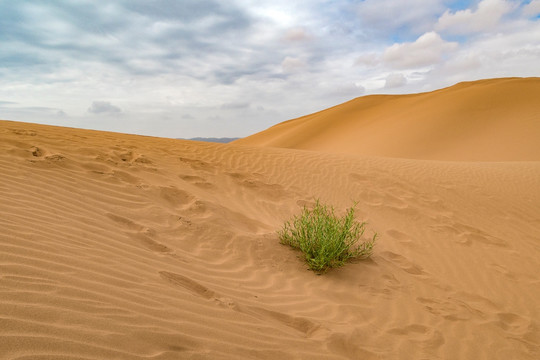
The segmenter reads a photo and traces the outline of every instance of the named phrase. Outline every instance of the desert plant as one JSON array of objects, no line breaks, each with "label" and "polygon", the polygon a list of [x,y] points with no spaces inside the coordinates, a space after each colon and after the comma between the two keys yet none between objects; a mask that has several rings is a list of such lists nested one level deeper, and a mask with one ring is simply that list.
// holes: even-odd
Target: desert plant
[{"label": "desert plant", "polygon": [[305,207],[300,215],[294,217],[285,223],[282,229],[278,231],[280,242],[301,250],[310,269],[318,273],[324,272],[329,268],[343,266],[348,259],[355,258],[366,258],[371,255],[377,234],[370,240],[357,244],[365,229],[365,223],[357,222],[354,217],[355,207],[350,208],[342,218],[336,216],[333,207],[323,204],[317,199],[312,210]]}]

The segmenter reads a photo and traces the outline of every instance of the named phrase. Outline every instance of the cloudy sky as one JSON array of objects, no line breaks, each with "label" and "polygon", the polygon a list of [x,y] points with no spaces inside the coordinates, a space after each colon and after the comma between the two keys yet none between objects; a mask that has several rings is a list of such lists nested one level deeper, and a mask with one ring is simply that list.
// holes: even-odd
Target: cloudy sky
[{"label": "cloudy sky", "polygon": [[86,0],[0,0],[0,119],[12,120],[168,137],[242,137],[264,129],[279,122],[323,109],[363,95],[376,94],[394,94],[429,91],[462,81],[506,76],[540,76],[540,0],[479,0],[475,1],[425,0],[117,0],[106,1]]}]

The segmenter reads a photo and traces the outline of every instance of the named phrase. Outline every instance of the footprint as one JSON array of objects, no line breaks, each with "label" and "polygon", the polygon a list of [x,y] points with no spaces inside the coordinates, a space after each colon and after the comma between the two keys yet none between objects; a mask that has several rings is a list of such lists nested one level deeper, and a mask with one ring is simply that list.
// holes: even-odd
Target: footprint
[{"label": "footprint", "polygon": [[124,162],[128,163],[133,161],[135,157],[134,153],[131,151],[127,151],[123,152],[114,152],[114,156],[115,154],[117,158],[123,162]]},{"label": "footprint", "polygon": [[129,219],[120,216],[112,213],[107,213],[106,216],[118,224],[125,228],[127,233],[131,238],[140,242],[143,246],[152,251],[160,253],[171,253],[174,251],[168,247],[160,242],[153,239],[156,235],[155,231],[151,229],[138,224]]},{"label": "footprint", "polygon": [[189,175],[179,175],[179,177],[183,180],[196,186],[201,188],[208,189],[215,187],[212,183],[208,182],[203,178],[199,176]]},{"label": "footprint", "polygon": [[417,265],[412,263],[407,259],[403,256],[389,251],[385,251],[379,254],[384,258],[385,257],[389,258],[390,262],[397,264],[402,270],[410,274],[415,275],[427,275],[421,267]]},{"label": "footprint", "polygon": [[499,264],[492,263],[490,265],[494,270],[512,280],[517,280],[517,279],[516,275],[507,269],[506,267]]},{"label": "footprint", "polygon": [[171,253],[172,249],[153,239],[149,236],[142,233],[136,233],[138,234],[133,234],[129,235],[134,239],[137,240],[144,246],[150,250],[155,252],[164,253]]},{"label": "footprint", "polygon": [[274,200],[281,199],[287,197],[289,193],[282,186],[278,184],[270,184],[264,181],[261,176],[256,176],[256,174],[232,173],[228,173],[227,175],[234,179],[237,184],[247,189],[252,189],[250,190],[256,191],[258,196],[263,196],[269,199]]},{"label": "footprint", "polygon": [[320,329],[322,326],[306,318],[294,316],[281,312],[275,311],[256,306],[237,306],[235,310],[262,320],[271,319],[302,333],[308,336],[312,335],[316,331]]},{"label": "footprint", "polygon": [[[394,192],[390,191],[390,192],[379,190],[364,190],[361,195],[363,203],[370,206],[375,207],[382,207],[382,208],[398,212],[405,215],[416,216],[420,215],[420,213],[417,209],[410,206],[410,201],[405,201],[406,198],[409,197],[408,193],[398,193],[396,189]],[[394,193],[398,194],[397,197]]]},{"label": "footprint", "polygon": [[[405,335],[409,336],[412,334],[423,335],[428,334],[429,330],[426,326],[417,324],[412,324],[404,327],[398,328],[394,328],[387,331],[388,333],[400,335]],[[414,338],[414,335],[410,337]]]},{"label": "footprint", "polygon": [[159,273],[162,278],[176,286],[179,286],[191,292],[196,295],[204,298],[209,300],[214,299],[219,297],[217,293],[211,290],[198,282],[187,277],[179,274],[165,271],[160,271]]},{"label": "footprint", "polygon": [[121,181],[128,184],[136,185],[142,183],[141,179],[132,175],[127,172],[115,170],[112,173],[112,177]]},{"label": "footprint", "polygon": [[423,194],[417,197],[420,203],[422,203],[426,204],[430,206],[437,205],[437,209],[442,209],[440,208],[444,207],[444,203],[439,197],[430,195],[425,195]]},{"label": "footprint", "polygon": [[477,228],[456,222],[450,220],[450,224],[438,224],[428,226],[436,232],[448,233],[452,235],[457,243],[462,245],[471,246],[474,244],[482,244],[504,248],[509,248],[510,246],[507,241],[491,235]]},{"label": "footprint", "polygon": [[48,163],[59,163],[64,161],[67,159],[64,155],[60,154],[52,154],[44,148],[36,146],[31,146],[28,150],[34,159],[29,160],[34,163],[37,161],[44,161]]},{"label": "footprint", "polygon": [[179,189],[173,186],[167,187],[159,187],[159,196],[169,204],[175,207],[179,206],[183,206],[192,203],[195,199],[195,197],[187,192]]},{"label": "footprint", "polygon": [[384,195],[383,193],[379,191],[369,190],[364,190],[361,195],[362,199],[362,203],[363,203],[370,206],[377,207],[382,206],[384,203]]},{"label": "footprint", "polygon": [[196,200],[187,208],[187,212],[191,217],[204,218],[208,216],[210,212],[209,209],[209,205],[205,202],[200,200]]},{"label": "footprint", "polygon": [[353,182],[364,183],[364,182],[368,182],[373,180],[373,178],[366,175],[359,174],[355,173],[350,173],[349,176]]},{"label": "footprint", "polygon": [[88,162],[80,164],[82,165],[80,166],[89,172],[102,175],[112,172],[110,171],[110,167],[105,165],[94,162]]},{"label": "footprint", "polygon": [[395,211],[403,215],[407,215],[408,216],[417,218],[421,216],[421,212],[416,208],[411,207],[410,205],[400,200],[399,201],[401,202],[392,202],[386,203],[382,206],[388,209]]},{"label": "footprint", "polygon": [[454,223],[454,229],[459,233],[458,237],[472,243],[480,243],[504,248],[509,247],[508,243],[505,241],[489,234],[477,228],[473,227],[464,224],[458,223]]},{"label": "footprint", "polygon": [[45,155],[45,151],[42,149],[36,146],[35,146],[31,148],[30,151],[32,155],[32,156],[37,157],[41,157]]},{"label": "footprint", "polygon": [[419,303],[423,305],[426,310],[434,315],[438,316],[450,321],[462,321],[469,320],[475,312],[468,307],[458,303],[447,300],[436,299],[434,298],[429,298],[417,297],[416,299]]},{"label": "footprint", "polygon": [[315,206],[315,202],[310,200],[300,199],[301,200],[297,200],[296,203],[299,207],[303,208],[305,207],[309,209],[309,208],[313,208]]},{"label": "footprint", "polygon": [[349,333],[333,332],[331,334],[327,340],[327,346],[333,353],[341,355],[343,358],[352,359],[375,360],[379,360],[385,358],[377,349],[368,349],[365,341],[358,341],[364,336],[359,330],[355,330]]},{"label": "footprint", "polygon": [[137,165],[146,166],[148,169],[157,170],[153,168],[148,168],[147,166],[154,164],[150,159],[146,158],[144,155],[125,149],[118,147],[114,147],[105,154],[101,153],[97,155],[94,159],[100,161],[105,161],[113,164],[117,166],[130,166]]},{"label": "footprint", "polygon": [[413,242],[411,238],[406,234],[400,231],[393,229],[389,229],[391,230],[386,231],[386,234],[392,238],[393,238],[404,244],[410,244]]},{"label": "footprint", "polygon": [[528,330],[530,325],[530,321],[516,314],[512,313],[497,313],[497,319],[494,323],[505,331],[509,332],[515,335],[520,335],[526,333]]},{"label": "footprint", "polygon": [[160,271],[159,273],[162,278],[172,284],[185,289],[198,296],[208,300],[214,300],[220,305],[226,305],[228,308],[264,321],[271,320],[278,322],[306,335],[310,335],[321,327],[315,323],[308,319],[294,316],[280,312],[251,305],[241,305],[236,303],[232,300],[223,296],[200,283],[190,278],[180,274],[166,271]]},{"label": "footprint", "polygon": [[433,328],[428,327],[420,324],[413,324],[402,327],[394,328],[387,331],[390,335],[391,334],[407,337],[407,341],[420,342],[424,344],[431,349],[435,349],[439,347],[445,343],[445,340],[441,332]]},{"label": "footprint", "polygon": [[243,182],[243,186],[252,189],[262,196],[263,196],[270,200],[279,200],[283,199],[287,197],[289,193],[282,186],[278,184],[269,184],[261,181],[253,180],[247,180]]},{"label": "footprint", "polygon": [[194,175],[184,175],[180,174],[179,177],[183,180],[188,182],[193,183],[201,181],[205,181],[204,180],[202,177]]},{"label": "footprint", "polygon": [[148,165],[153,165],[153,162],[149,159],[143,156],[144,155],[140,155],[136,158],[135,158],[133,162],[137,164]]},{"label": "footprint", "polygon": [[114,157],[118,160],[119,160],[123,163],[127,163],[148,164],[152,164],[152,161],[140,154],[134,152],[130,150],[125,150],[121,149],[120,151],[113,151],[113,157]]},{"label": "footprint", "polygon": [[12,129],[7,129],[14,134],[21,136],[36,136],[37,134],[37,132],[32,130]]},{"label": "footprint", "polygon": [[64,155],[60,154],[54,154],[52,155],[46,156],[45,159],[46,160],[49,162],[56,162],[56,163],[65,161],[67,159]]},{"label": "footprint", "polygon": [[374,298],[372,299],[382,298],[388,300],[394,299],[393,298],[393,292],[392,290],[388,288],[376,287],[368,287],[366,291]]},{"label": "footprint", "polygon": [[384,279],[385,279],[385,284],[387,284],[387,286],[395,290],[400,288],[400,281],[392,274],[386,274],[381,277]]},{"label": "footprint", "polygon": [[482,296],[476,294],[460,291],[458,291],[451,295],[450,299],[452,299],[453,303],[467,310],[472,315],[485,320],[487,313],[496,313],[500,310],[500,306],[499,306],[492,301]]},{"label": "footprint", "polygon": [[146,228],[136,223],[131,220],[115,214],[109,213],[106,214],[106,216],[115,222],[121,225],[130,230],[135,231],[140,231],[138,232],[145,230]]},{"label": "footprint", "polygon": [[[47,152],[42,149],[37,150],[33,150],[31,159],[28,159],[28,161],[40,167],[44,168],[48,168],[52,166],[55,166],[63,168],[71,168],[74,164],[68,158],[61,154],[57,154],[47,155]],[[33,154],[35,151],[36,155]]]},{"label": "footprint", "polygon": [[214,167],[213,165],[207,162],[197,159],[193,159],[189,158],[179,157],[180,162],[187,164],[193,169],[196,170],[208,171],[212,171]]}]

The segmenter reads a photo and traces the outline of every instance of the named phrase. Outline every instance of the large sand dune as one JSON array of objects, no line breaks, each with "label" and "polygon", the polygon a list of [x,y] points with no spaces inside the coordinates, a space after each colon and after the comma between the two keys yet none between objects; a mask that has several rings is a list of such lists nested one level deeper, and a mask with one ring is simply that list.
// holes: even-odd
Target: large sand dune
[{"label": "large sand dune", "polygon": [[[499,151],[474,153],[500,162],[453,162],[404,159],[288,149],[203,143],[0,121],[0,359],[502,359],[540,359],[540,161],[503,162],[509,158],[526,159],[538,156],[539,144],[526,153],[512,134],[500,134],[515,153]],[[317,276],[298,259],[296,251],[279,244],[275,231],[304,205],[312,203],[315,196],[343,210],[358,200],[358,218],[369,221],[367,236],[374,230],[381,234],[372,258]],[[454,144],[440,154],[458,154],[459,144]],[[512,126],[500,123],[500,132]]]},{"label": "large sand dune", "polygon": [[493,161],[540,160],[540,78],[503,78],[461,83],[454,86],[433,92],[408,95],[376,95],[361,97],[332,108],[296,119],[281,123],[264,131],[235,142],[239,144],[354,153],[356,154],[418,159],[473,161]]}]

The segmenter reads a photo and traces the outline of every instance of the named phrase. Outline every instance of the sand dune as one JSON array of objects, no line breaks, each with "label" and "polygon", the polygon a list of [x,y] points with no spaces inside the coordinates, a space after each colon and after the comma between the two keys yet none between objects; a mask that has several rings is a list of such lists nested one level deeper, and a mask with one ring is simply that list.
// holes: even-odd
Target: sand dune
[{"label": "sand dune", "polygon": [[323,111],[279,124],[266,130],[235,142],[239,144],[351,153],[367,155],[420,159],[472,161],[495,161],[540,160],[540,149],[538,145],[540,134],[540,78],[503,78],[460,83],[454,86],[433,92],[408,95],[376,95],[361,97]]},{"label": "sand dune", "polygon": [[[540,264],[540,161],[497,162],[453,162],[389,158],[327,152],[175,140],[0,121],[0,359],[511,359],[538,359],[540,355]],[[376,230],[381,236],[372,258],[318,276],[306,269],[293,250],[279,244],[276,233],[283,222],[317,197],[343,210],[358,200],[358,217],[369,222],[367,235]],[[522,157],[522,148],[515,147],[511,156]],[[452,154],[450,147],[439,154]]]}]

